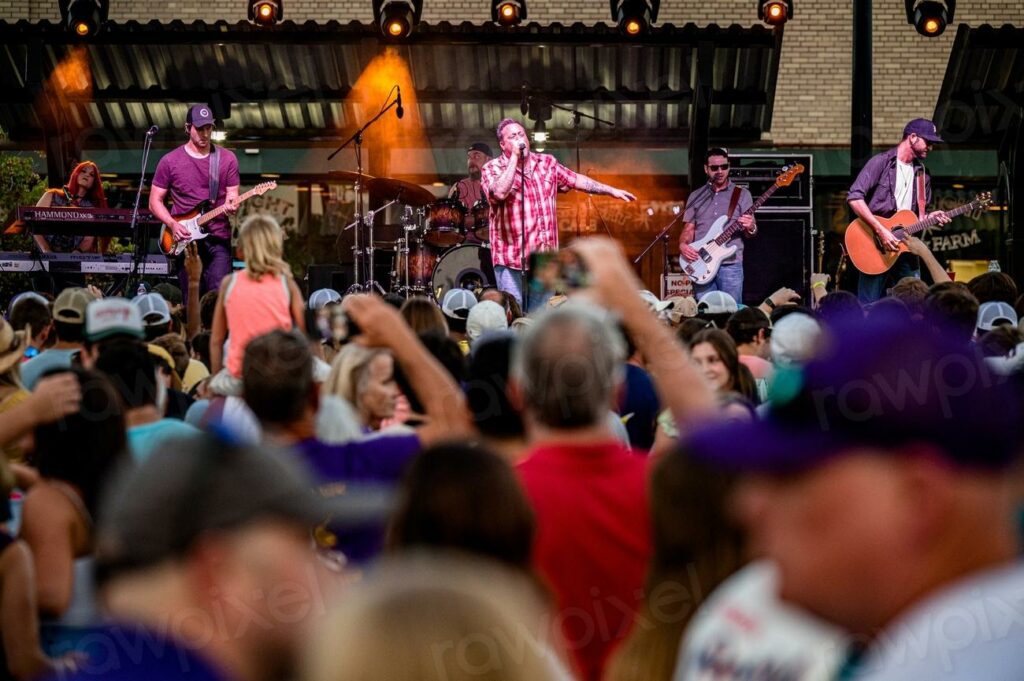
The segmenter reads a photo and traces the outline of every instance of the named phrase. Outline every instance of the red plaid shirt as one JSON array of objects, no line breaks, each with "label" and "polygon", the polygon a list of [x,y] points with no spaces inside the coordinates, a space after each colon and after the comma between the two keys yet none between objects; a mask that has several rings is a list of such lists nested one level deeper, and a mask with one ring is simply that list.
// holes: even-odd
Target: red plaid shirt
[{"label": "red plaid shirt", "polygon": [[[577,175],[550,155],[531,152],[528,157],[525,181],[525,223],[527,238],[527,254],[541,251],[558,249],[558,229],[556,209],[556,195],[559,191],[566,192],[575,187]],[[523,225],[523,184],[520,171],[516,172],[511,190],[503,202],[493,197],[492,188],[509,164],[511,157],[504,154],[483,165],[481,187],[489,203],[489,233],[493,264],[522,270],[521,240]]]}]

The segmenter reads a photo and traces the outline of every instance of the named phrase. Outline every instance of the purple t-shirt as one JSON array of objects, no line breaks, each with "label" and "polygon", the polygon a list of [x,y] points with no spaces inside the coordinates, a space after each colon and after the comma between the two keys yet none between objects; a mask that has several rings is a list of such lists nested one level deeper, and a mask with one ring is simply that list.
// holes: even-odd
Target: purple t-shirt
[{"label": "purple t-shirt", "polygon": [[[327,444],[314,439],[308,439],[298,443],[295,448],[301,458],[321,484],[342,482],[351,483],[371,483],[397,485],[411,460],[421,449],[420,439],[415,434],[405,435],[377,435],[344,444]],[[334,528],[327,522],[327,528],[335,535],[337,542],[335,548],[343,553],[347,559],[357,564],[365,563],[377,556],[381,551],[386,528],[386,518],[378,522],[369,522],[359,527]]]},{"label": "purple t-shirt", "polygon": [[[171,210],[172,214],[179,215],[192,211],[203,201],[208,200],[210,195],[209,184],[210,155],[200,159],[194,158],[187,153],[183,145],[173,150],[160,159],[152,182],[153,186],[168,190],[168,197],[173,206]],[[220,156],[219,182],[217,199],[212,209],[225,204],[227,187],[240,185],[240,179],[238,161],[234,153],[221,147]],[[231,228],[228,218],[225,214],[206,224],[207,229],[212,235],[222,238],[231,238]]]}]

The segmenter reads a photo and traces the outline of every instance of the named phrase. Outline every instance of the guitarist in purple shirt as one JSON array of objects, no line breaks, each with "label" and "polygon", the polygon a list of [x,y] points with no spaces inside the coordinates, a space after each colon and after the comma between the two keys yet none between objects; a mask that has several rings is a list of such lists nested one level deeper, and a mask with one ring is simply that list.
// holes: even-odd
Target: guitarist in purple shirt
[{"label": "guitarist in purple shirt", "polygon": [[[183,215],[197,208],[205,201],[209,202],[208,208],[212,209],[227,204],[226,212],[230,214],[236,211],[240,181],[238,161],[233,152],[213,145],[211,139],[214,128],[214,120],[211,109],[206,104],[198,104],[189,109],[184,127],[189,139],[187,143],[171,151],[159,160],[152,184],[149,199],[149,210],[173,232],[175,239],[187,239],[190,232],[174,217]],[[222,279],[231,272],[231,226],[226,216],[220,216],[206,224],[208,236],[196,241],[203,266],[200,294],[217,289]],[[179,265],[179,283],[182,291],[188,291],[188,276],[181,255]],[[210,170],[214,163],[218,168],[216,182],[211,182]],[[174,216],[168,209],[164,201],[169,198],[173,206]]]},{"label": "guitarist in purple shirt", "polygon": [[[924,168],[923,161],[935,144],[943,142],[933,122],[926,119],[914,119],[905,126],[902,140],[898,146],[872,157],[861,170],[848,193],[847,201],[854,213],[875,232],[881,245],[893,251],[899,250],[900,241],[892,232],[879,222],[878,217],[889,218],[900,210],[911,210],[925,218],[923,207],[931,201],[930,178]],[[869,304],[882,298],[887,288],[905,276],[920,276],[919,260],[916,256],[905,254],[899,257],[888,272],[874,275],[859,273],[858,298],[862,304]],[[939,225],[947,224],[951,219],[942,211],[935,211],[927,216],[934,216]],[[918,188],[921,182],[918,175],[923,176],[924,196],[919,196]]]}]

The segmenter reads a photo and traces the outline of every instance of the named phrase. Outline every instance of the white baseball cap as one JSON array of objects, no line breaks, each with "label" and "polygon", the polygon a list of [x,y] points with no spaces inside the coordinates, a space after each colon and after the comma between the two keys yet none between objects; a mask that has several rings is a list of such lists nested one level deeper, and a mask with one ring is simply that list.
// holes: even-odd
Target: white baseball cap
[{"label": "white baseball cap", "polygon": [[143,320],[146,326],[154,326],[167,323],[171,320],[170,308],[166,300],[158,293],[148,293],[137,296],[132,300],[132,304],[138,309],[140,316]]},{"label": "white baseball cap", "polygon": [[699,298],[698,303],[698,312],[701,314],[730,314],[735,313],[738,309],[737,301],[729,294],[723,291],[717,290],[708,292]]},{"label": "white baseball cap", "polygon": [[85,338],[90,341],[97,341],[116,335],[125,335],[142,339],[145,335],[143,321],[138,308],[126,299],[122,298],[105,298],[89,303],[86,309],[85,326]]},{"label": "white baseball cap", "polygon": [[1018,322],[1018,316],[1012,306],[1005,302],[997,301],[992,301],[981,304],[979,307],[977,321],[977,328],[982,331],[989,331],[1003,324],[1007,324],[1016,326]]},{"label": "white baseball cap", "polygon": [[311,310],[319,310],[328,304],[338,302],[342,299],[341,294],[336,290],[329,288],[323,288],[313,291],[310,295],[308,301],[308,308]]},{"label": "white baseball cap", "polygon": [[474,341],[486,332],[491,331],[502,331],[508,328],[507,314],[502,306],[492,301],[482,301],[471,307],[467,320],[466,332],[470,341]]},{"label": "white baseball cap", "polygon": [[448,317],[467,319],[470,311],[477,303],[477,299],[473,293],[466,289],[454,288],[446,292],[442,300],[441,308],[443,313]]}]

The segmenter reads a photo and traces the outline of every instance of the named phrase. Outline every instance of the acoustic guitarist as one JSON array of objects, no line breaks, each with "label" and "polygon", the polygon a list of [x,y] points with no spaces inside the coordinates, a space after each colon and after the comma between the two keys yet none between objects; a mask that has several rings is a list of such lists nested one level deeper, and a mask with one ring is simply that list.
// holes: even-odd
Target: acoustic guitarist
[{"label": "acoustic guitarist", "polygon": [[[213,145],[211,140],[215,122],[210,108],[203,103],[191,107],[187,113],[184,129],[189,138],[186,143],[163,156],[157,166],[149,197],[149,210],[173,231],[176,239],[186,239],[189,235],[188,229],[175,220],[165,204],[168,194],[175,214],[182,215],[196,208],[207,200],[211,209],[227,204],[226,212],[232,213],[236,210],[240,181],[238,161],[233,152]],[[231,272],[232,259],[230,247],[231,229],[227,216],[220,216],[205,225],[210,235],[196,242],[203,267],[200,295],[218,288],[222,279]],[[188,275],[181,254],[178,266],[181,291],[188,291]],[[215,179],[211,180],[211,166],[218,167]]]},{"label": "acoustic guitarist", "polygon": [[[900,241],[893,233],[879,222],[878,217],[889,218],[900,210],[913,210],[921,218],[934,217],[940,226],[951,221],[944,211],[934,211],[927,215],[924,208],[931,200],[930,178],[925,170],[923,162],[935,144],[943,142],[933,122],[922,118],[911,120],[904,128],[902,140],[898,146],[872,157],[861,170],[848,193],[848,203],[855,214],[875,231],[882,246],[893,251],[899,250]],[[905,276],[920,277],[920,264],[917,256],[905,253],[899,257],[888,272],[875,275],[860,274],[858,285],[858,298],[863,305],[878,301],[890,286]]]},{"label": "acoustic guitarist", "polygon": [[[745,188],[736,186],[729,178],[730,164],[727,150],[717,147],[707,150],[704,169],[708,179],[707,183],[690,194],[683,216],[684,227],[680,236],[680,253],[683,259],[692,262],[700,256],[691,244],[705,237],[712,226],[720,217],[740,215],[752,206],[753,202],[750,192]],[[729,294],[738,302],[742,302],[743,278],[743,245],[741,235],[749,237],[756,235],[757,227],[753,215],[739,217],[737,221],[742,228],[727,245],[737,247],[735,255],[723,263],[714,279],[703,285],[694,282],[694,295],[698,298],[708,291],[720,290]]]}]

